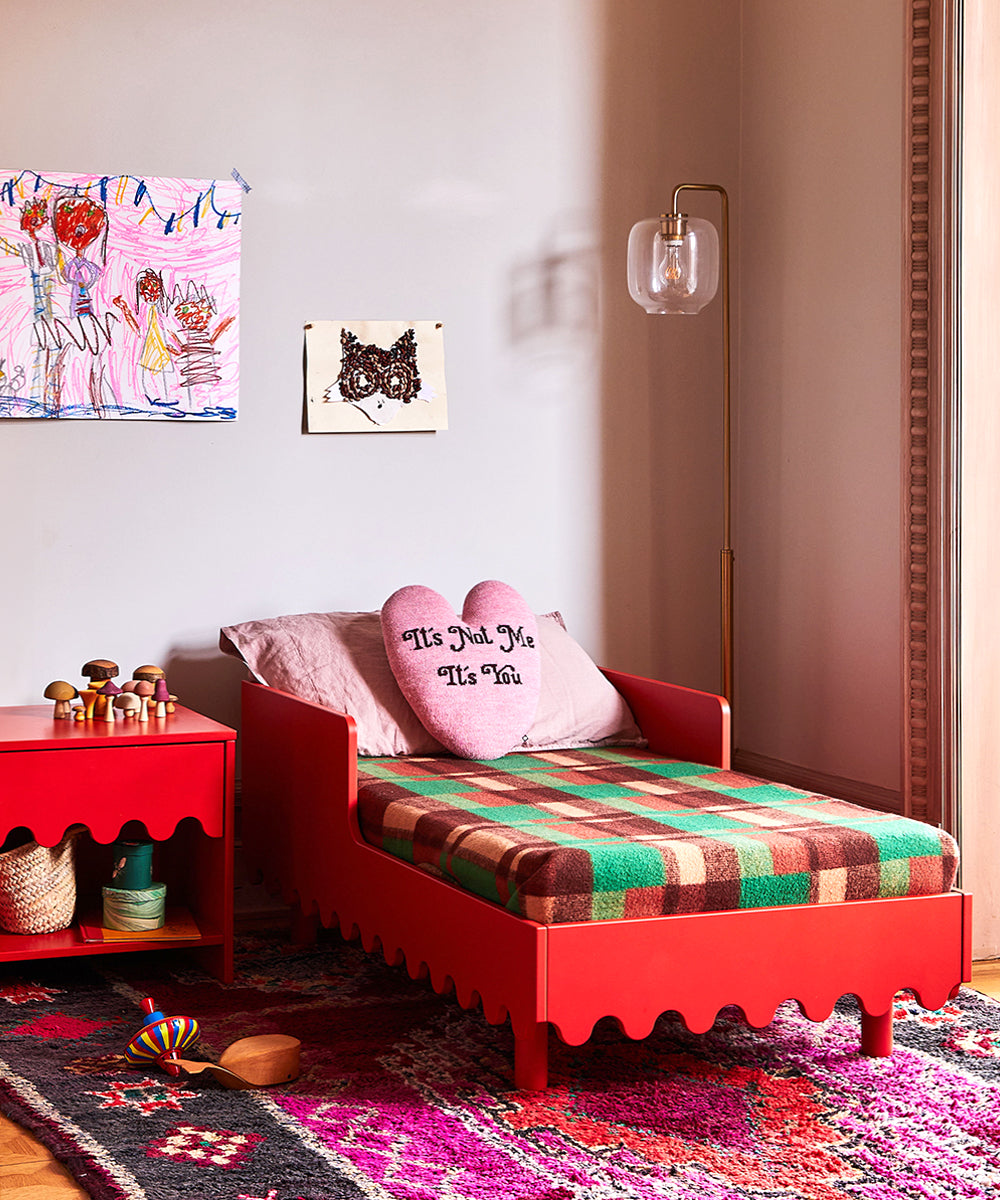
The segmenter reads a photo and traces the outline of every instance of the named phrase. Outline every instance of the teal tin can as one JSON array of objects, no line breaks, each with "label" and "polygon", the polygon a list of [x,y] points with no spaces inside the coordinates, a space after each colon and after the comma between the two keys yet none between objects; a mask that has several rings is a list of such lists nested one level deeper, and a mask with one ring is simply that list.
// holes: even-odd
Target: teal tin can
[{"label": "teal tin can", "polygon": [[153,862],[153,842],[149,840],[124,840],[113,843],[113,865],[111,881],[114,888],[125,890],[141,890],[150,887],[152,882]]}]

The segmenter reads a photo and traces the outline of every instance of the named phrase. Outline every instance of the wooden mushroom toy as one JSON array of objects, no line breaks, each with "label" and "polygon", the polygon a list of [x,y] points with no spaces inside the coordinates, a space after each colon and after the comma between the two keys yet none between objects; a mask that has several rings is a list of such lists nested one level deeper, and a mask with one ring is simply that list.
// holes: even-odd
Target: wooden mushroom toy
[{"label": "wooden mushroom toy", "polygon": [[125,719],[133,719],[137,717],[139,712],[142,707],[142,702],[139,696],[132,691],[128,691],[123,688],[120,693],[114,700],[114,708],[121,710]]},{"label": "wooden mushroom toy", "polygon": [[[117,676],[119,672],[119,665],[108,659],[96,659],[85,663],[80,673],[90,680],[90,688],[100,691],[104,682]],[[104,696],[98,696],[96,706],[93,713],[95,718],[106,717]]]},{"label": "wooden mushroom toy", "polygon": [[85,664],[81,670],[81,674],[90,679],[92,684],[99,684],[118,675],[119,669],[117,664],[110,660],[104,659],[94,659]]},{"label": "wooden mushroom toy", "polygon": [[94,688],[85,688],[80,691],[79,695],[83,704],[82,717],[77,718],[88,720],[93,718],[96,704],[99,694],[98,690]]},{"label": "wooden mushroom toy", "polygon": [[121,694],[121,690],[110,678],[105,681],[100,690],[101,695],[104,699],[103,705],[104,709],[104,719],[108,722],[114,722],[115,718],[114,711],[114,699]]},{"label": "wooden mushroom toy", "polygon": [[163,717],[167,715],[167,707],[171,697],[164,677],[160,677],[156,682],[154,686],[153,699],[156,705],[155,713],[156,717]]},{"label": "wooden mushroom toy", "polygon": [[56,680],[48,685],[43,694],[46,699],[55,701],[53,719],[68,719],[72,717],[71,702],[78,694],[77,690],[71,683]]},{"label": "wooden mushroom toy", "polygon": [[148,706],[155,689],[153,684],[146,680],[142,680],[137,682],[133,693],[138,696],[140,700],[141,706],[138,717],[139,722],[146,722],[149,718]]},{"label": "wooden mushroom toy", "polygon": [[135,668],[133,672],[133,679],[147,681],[154,684],[160,679],[164,678],[165,674],[163,669],[154,665],[146,665]]}]

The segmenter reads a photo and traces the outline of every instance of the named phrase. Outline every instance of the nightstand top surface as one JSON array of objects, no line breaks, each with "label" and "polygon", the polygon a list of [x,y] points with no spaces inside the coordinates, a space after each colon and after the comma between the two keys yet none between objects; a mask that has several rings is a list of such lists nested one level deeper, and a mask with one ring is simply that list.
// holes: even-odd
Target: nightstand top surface
[{"label": "nightstand top surface", "polygon": [[186,742],[235,740],[237,731],[178,704],[174,713],[159,718],[153,716],[146,722],[118,717],[113,723],[102,720],[79,721],[53,718],[53,704],[26,706],[0,706],[0,753],[21,750],[70,749],[106,745],[129,746]]}]

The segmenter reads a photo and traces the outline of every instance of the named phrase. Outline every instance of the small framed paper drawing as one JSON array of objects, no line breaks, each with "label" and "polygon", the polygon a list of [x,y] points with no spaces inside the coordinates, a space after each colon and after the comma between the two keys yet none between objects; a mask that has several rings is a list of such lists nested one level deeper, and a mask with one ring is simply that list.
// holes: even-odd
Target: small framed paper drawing
[{"label": "small framed paper drawing", "polygon": [[342,432],[396,432],[446,430],[447,420],[442,322],[366,321],[351,322],[317,321],[305,326],[307,433]]}]

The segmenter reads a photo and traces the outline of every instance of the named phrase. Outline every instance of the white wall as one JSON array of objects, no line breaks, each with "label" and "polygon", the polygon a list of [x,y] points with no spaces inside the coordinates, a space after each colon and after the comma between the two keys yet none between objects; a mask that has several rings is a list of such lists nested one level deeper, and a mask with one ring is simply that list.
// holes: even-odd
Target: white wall
[{"label": "white wall", "polygon": [[[729,0],[707,3],[708,26],[680,0],[506,0],[501,4],[416,0],[206,0],[103,0],[100,5],[4,0],[6,92],[23,100],[23,117],[5,126],[5,168],[214,177],[236,167],[252,187],[243,207],[240,419],[232,425],[4,421],[0,443],[6,510],[1,611],[6,644],[0,703],[34,703],[50,678],[75,678],[85,659],[107,655],[128,671],[141,661],[161,661],[182,700],[235,722],[238,669],[215,650],[219,625],[293,610],[375,608],[402,583],[427,582],[457,602],[484,577],[506,578],[540,610],[558,606],[587,649],[614,665],[649,672],[651,664],[651,464],[649,373],[624,336],[648,336],[648,325],[624,292],[624,246],[630,224],[662,201],[662,169],[672,149],[659,141],[657,109],[698,102],[682,141],[689,149],[716,145],[737,114],[726,60],[715,62],[714,27],[735,47],[739,29]],[[451,429],[440,434],[324,436],[302,434],[302,326],[311,319],[441,319],[444,324]],[[662,71],[665,8],[684,46],[682,72]],[[149,480],[148,499],[139,506],[116,499],[116,483],[140,472]],[[524,336],[516,322],[551,284],[557,300]],[[621,120],[623,96],[637,122]]]},{"label": "white wall", "polygon": [[[108,655],[129,672],[141,661],[163,662],[181,699],[235,721],[236,675],[215,649],[220,624],[302,609],[375,608],[399,585],[425,581],[458,602],[484,576],[508,579],[541,611],[559,605],[579,638],[601,652],[600,387],[596,332],[602,31],[599,6],[580,0],[507,0],[497,5],[438,0],[171,0],[103,0],[98,4],[4,0],[5,94],[17,98],[20,117],[5,119],[3,168],[226,178],[235,166],[251,185],[243,216],[240,413],[235,425],[7,420],[0,429],[0,466],[4,491],[2,619],[5,648],[0,703],[36,703],[50,678],[76,679],[85,659]],[[451,429],[435,435],[302,435],[302,327],[309,319],[436,318],[444,321]],[[510,307],[538,284],[545,255],[569,249],[589,303],[583,328],[567,322],[515,340]],[[147,484],[141,504],[119,498],[119,484],[139,477]]]},{"label": "white wall", "polygon": [[[623,252],[630,224],[665,207],[677,182],[721,182],[734,198],[737,304],[737,732],[744,749],[889,788],[899,784],[899,319],[903,0],[873,6],[853,0],[502,0],[244,0],[2,1],[6,90],[20,113],[5,120],[4,168],[223,177],[235,166],[252,186],[243,215],[240,420],[231,425],[2,421],[4,669],[0,703],[36,703],[50,678],[73,678],[87,657],[163,662],[181,699],[235,723],[239,670],[215,650],[219,625],[286,611],[375,608],[400,584],[424,581],[458,602],[479,578],[507,578],[540,610],[558,606],[586,648],[608,665],[718,687],[719,302],[690,324],[649,318],[626,297]],[[302,434],[302,324],[319,319],[443,319],[451,428],[440,434],[324,436]],[[511,317],[536,300],[544,283],[560,298],[524,337]],[[863,234],[867,259],[829,233],[839,213]],[[115,497],[118,480],[148,477],[148,498],[140,506]],[[715,220],[714,200],[694,197],[691,210]]]}]

